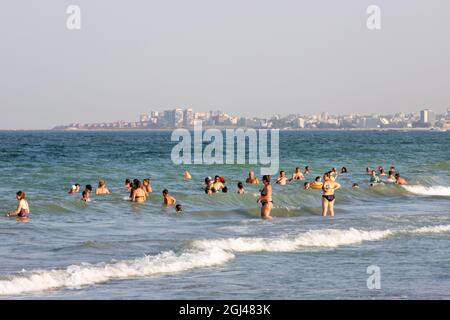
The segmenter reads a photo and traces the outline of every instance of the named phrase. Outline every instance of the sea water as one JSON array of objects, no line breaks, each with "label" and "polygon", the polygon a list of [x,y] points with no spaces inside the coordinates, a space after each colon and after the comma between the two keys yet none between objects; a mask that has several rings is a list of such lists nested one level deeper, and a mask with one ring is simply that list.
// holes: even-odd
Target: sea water
[{"label": "sea water", "polygon": [[[2,215],[16,206],[15,192],[25,190],[31,209],[30,220],[24,223],[12,218],[0,217],[0,299],[343,299],[413,299],[450,298],[450,134],[442,132],[382,132],[316,131],[280,132],[280,168],[291,175],[295,167],[311,167],[308,182],[334,167],[347,167],[348,173],[337,177],[343,188],[336,192],[336,217],[321,218],[321,190],[303,190],[303,181],[296,181],[284,186],[274,185],[274,221],[261,221],[259,206],[256,202],[261,186],[246,186],[246,195],[235,194],[237,181],[244,181],[250,169],[260,172],[256,165],[174,165],[169,157],[175,142],[170,141],[171,132],[132,131],[100,132],[0,132],[0,211]],[[407,186],[386,185],[370,188],[364,168],[380,166],[387,170],[392,164],[411,183]],[[142,178],[150,177],[154,191],[145,204],[130,203],[124,186],[125,178]],[[96,196],[87,204],[80,201],[81,194],[69,195],[68,191],[73,183],[96,185],[99,179],[105,179],[112,195]],[[227,194],[206,195],[201,187],[205,176],[224,175],[229,190]],[[183,214],[176,214],[174,208],[163,208],[161,191],[166,188],[184,206]],[[371,265],[379,268],[379,289],[367,285]],[[184,170],[189,170],[193,177],[189,182],[182,179]],[[353,183],[359,183],[360,189],[351,189]]]}]

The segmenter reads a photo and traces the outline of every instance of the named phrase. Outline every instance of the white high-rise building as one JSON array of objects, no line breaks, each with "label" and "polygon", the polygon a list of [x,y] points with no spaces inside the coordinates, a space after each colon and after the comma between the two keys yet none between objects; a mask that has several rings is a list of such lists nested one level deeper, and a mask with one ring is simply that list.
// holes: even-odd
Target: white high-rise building
[{"label": "white high-rise building", "polygon": [[296,119],[295,123],[295,127],[300,128],[304,128],[305,126],[305,122],[304,118],[299,117],[299,118]]},{"label": "white high-rise building", "polygon": [[432,110],[428,109],[425,109],[420,111],[420,122],[423,124],[427,124],[434,125],[436,121],[436,116],[434,112]]}]

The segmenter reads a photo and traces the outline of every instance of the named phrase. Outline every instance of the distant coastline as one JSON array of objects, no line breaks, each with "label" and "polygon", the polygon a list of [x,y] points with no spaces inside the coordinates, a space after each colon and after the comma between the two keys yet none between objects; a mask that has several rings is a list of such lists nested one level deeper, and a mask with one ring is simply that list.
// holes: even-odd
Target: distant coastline
[{"label": "distant coastline", "polygon": [[[308,129],[288,128],[290,129],[280,128],[279,131],[288,132],[313,132],[332,131],[367,132],[448,132],[449,130],[437,128],[322,128]],[[145,129],[141,128],[132,129],[128,128],[118,129],[120,128],[112,129],[110,128],[106,129],[58,129],[52,128],[54,129],[0,129],[0,132],[75,132],[73,133],[80,132],[171,132],[177,128],[170,129],[166,128],[149,128]],[[268,129],[266,128],[230,127],[204,126],[203,130],[212,129],[217,129],[221,130],[230,129]],[[181,129],[193,130],[193,128],[178,128]]]},{"label": "distant coastline", "polygon": [[[450,130],[439,128],[306,128],[302,129],[296,128],[262,128],[240,127],[235,127],[203,126],[203,130],[212,129],[226,130],[227,129],[269,129],[277,129],[284,132],[310,132],[337,131],[342,132],[346,131],[353,132],[449,132]],[[186,129],[192,132],[193,128],[138,128],[134,129],[128,128],[112,128],[102,129],[98,128],[92,129],[67,129],[53,128],[51,129],[0,129],[0,132],[75,132],[73,133],[82,132],[171,132],[176,129]]]},{"label": "distant coastline", "polygon": [[[281,131],[302,131],[306,132],[311,131],[317,132],[318,131],[446,131],[448,130],[437,128],[309,128],[305,129],[293,128],[264,128],[242,127],[236,127],[238,126],[230,127],[207,126],[203,126],[203,129],[220,129],[218,130],[233,129],[277,129]],[[172,131],[176,129],[183,129],[192,130],[195,128],[182,128],[150,128],[146,129],[142,128],[130,129],[131,128],[118,129],[120,128],[114,129],[109,128],[107,129],[98,129],[100,128],[92,129],[52,129],[36,130],[39,131],[62,131],[66,132],[91,131],[101,131],[99,132],[108,131],[162,131],[160,132],[168,131]]]}]

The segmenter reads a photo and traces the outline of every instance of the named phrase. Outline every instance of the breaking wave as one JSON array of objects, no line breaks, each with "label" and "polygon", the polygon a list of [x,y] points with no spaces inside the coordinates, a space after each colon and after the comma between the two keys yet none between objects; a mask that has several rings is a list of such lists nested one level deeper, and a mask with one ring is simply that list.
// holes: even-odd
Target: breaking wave
[{"label": "breaking wave", "polygon": [[386,238],[404,234],[427,234],[450,232],[450,224],[407,229],[391,230],[375,230],[369,231],[352,228],[348,229],[329,229],[313,230],[296,235],[287,235],[271,238],[244,237],[220,239],[195,240],[190,242],[186,248],[177,253],[173,251],[166,251],[156,255],[130,260],[123,260],[114,262],[93,264],[84,263],[70,266],[64,269],[40,270],[0,277],[0,295],[13,295],[62,288],[76,288],[117,279],[137,278],[162,274],[170,274],[187,271],[198,268],[213,267],[225,264],[235,258],[235,253],[246,252],[288,252],[311,248],[336,248],[341,246],[358,244],[367,241],[378,241]]},{"label": "breaking wave", "polygon": [[410,192],[418,195],[437,196],[450,196],[450,187],[442,186],[430,186],[430,187],[418,185],[404,185],[403,188]]}]

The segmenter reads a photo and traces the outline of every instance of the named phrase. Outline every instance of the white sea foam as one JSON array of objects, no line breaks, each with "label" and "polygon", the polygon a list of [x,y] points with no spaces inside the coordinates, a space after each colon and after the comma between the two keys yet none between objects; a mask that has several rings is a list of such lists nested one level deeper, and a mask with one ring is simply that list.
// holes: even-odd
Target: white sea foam
[{"label": "white sea foam", "polygon": [[434,226],[422,227],[410,230],[408,233],[415,234],[434,233],[438,233],[449,232],[450,230],[450,225],[437,225],[439,226]]},{"label": "white sea foam", "polygon": [[210,240],[197,240],[192,242],[192,247],[205,250],[212,247],[234,252],[256,252],[260,251],[283,252],[295,251],[304,248],[313,247],[334,248],[345,245],[357,244],[366,241],[380,240],[393,234],[391,230],[377,231],[363,231],[352,228],[347,230],[330,229],[316,230],[311,231],[292,237],[266,238],[244,238],[246,237]]},{"label": "white sea foam", "polygon": [[65,269],[44,271],[39,271],[15,275],[5,280],[0,280],[0,295],[15,295],[27,292],[37,292],[46,290],[66,287],[69,288],[76,288],[87,285],[104,282],[114,279],[120,279],[149,276],[159,274],[180,272],[198,268],[220,265],[224,264],[235,257],[232,253],[220,249],[210,248],[207,250],[187,250],[178,255],[171,251],[163,252],[154,256],[147,256],[133,260],[124,260],[111,263],[88,264],[74,265],[70,266]]},{"label": "white sea foam", "polygon": [[340,246],[360,244],[365,241],[378,241],[390,237],[403,234],[411,235],[418,234],[450,232],[450,225],[439,225],[416,228],[410,228],[394,230],[380,230],[366,231],[353,228],[347,229],[328,229],[314,230],[295,235],[270,238],[244,237],[220,239],[196,240],[191,242],[190,247],[178,253],[168,251],[155,255],[132,260],[125,260],[108,263],[72,265],[64,269],[45,270],[22,273],[3,278],[0,282],[0,295],[15,295],[30,292],[37,292],[60,288],[76,288],[97,283],[106,282],[110,280],[143,277],[161,274],[170,274],[200,268],[222,265],[235,258],[234,253],[245,252],[288,252],[311,248],[336,248]]},{"label": "white sea foam", "polygon": [[418,185],[403,185],[403,188],[410,192],[418,195],[439,196],[450,196],[450,187],[444,186],[435,186],[429,187]]}]

